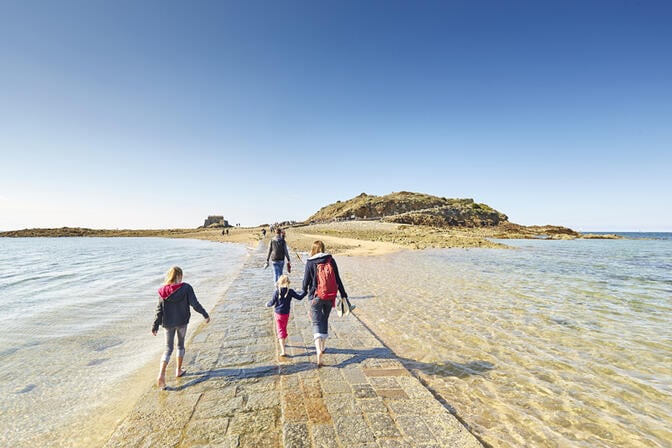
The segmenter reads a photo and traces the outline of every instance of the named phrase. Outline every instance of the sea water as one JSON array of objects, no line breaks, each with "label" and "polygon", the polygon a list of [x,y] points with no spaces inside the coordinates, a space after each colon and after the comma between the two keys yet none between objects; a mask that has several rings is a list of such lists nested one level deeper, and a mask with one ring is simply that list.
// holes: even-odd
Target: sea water
[{"label": "sea water", "polygon": [[[134,403],[154,381],[163,344],[163,335],[152,336],[151,329],[158,297],[157,291],[169,266],[178,265],[184,270],[184,280],[192,285],[201,304],[210,311],[239,272],[248,251],[243,245],[193,240],[153,238],[0,238],[0,394],[0,446],[52,446],[75,447],[101,446],[119,421],[128,413]],[[204,319],[193,312],[190,324],[191,333]]]},{"label": "sea water", "polygon": [[[672,234],[646,235],[657,239],[544,241],[506,240],[511,249],[454,249],[409,251],[378,257],[335,257],[358,317],[364,321],[480,439],[494,447],[672,447]],[[158,289],[165,271],[174,263],[182,267],[202,304],[209,310],[218,302],[239,271],[248,251],[243,246],[190,240],[142,238],[37,238],[0,240],[0,446],[99,447],[153,382],[164,339],[150,335]],[[201,315],[193,314],[190,335],[202,321]]]},{"label": "sea water", "polygon": [[657,239],[543,241],[535,240],[501,240],[513,249],[456,249],[408,251],[375,258],[337,257],[338,266],[353,303],[357,305],[356,314],[412,369],[481,440],[492,447],[672,447],[672,234],[643,235],[629,233],[628,237],[652,237]]}]

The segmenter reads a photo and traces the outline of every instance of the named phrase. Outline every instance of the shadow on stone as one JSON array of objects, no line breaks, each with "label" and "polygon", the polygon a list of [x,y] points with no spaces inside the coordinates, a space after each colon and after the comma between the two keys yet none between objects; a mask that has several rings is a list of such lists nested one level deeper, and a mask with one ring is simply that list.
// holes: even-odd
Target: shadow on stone
[{"label": "shadow on stone", "polygon": [[210,380],[219,379],[227,379],[231,381],[260,378],[278,375],[287,375],[309,370],[316,369],[315,363],[304,362],[299,363],[284,365],[271,365],[248,368],[227,368],[198,372],[192,372],[182,378],[195,377],[179,386],[170,388],[167,390],[178,391],[186,389]]},{"label": "shadow on stone", "polygon": [[[345,349],[333,348],[329,347],[327,353],[333,354],[351,354],[354,356],[331,367],[341,368],[353,364],[360,363],[368,359],[390,359],[399,360],[406,368],[419,370],[427,374],[449,377],[465,378],[469,376],[485,374],[496,367],[492,363],[485,361],[474,361],[464,364],[448,361],[441,363],[425,363],[410,359],[397,356],[388,347],[383,347],[366,350]],[[314,350],[306,355],[314,355]]]}]

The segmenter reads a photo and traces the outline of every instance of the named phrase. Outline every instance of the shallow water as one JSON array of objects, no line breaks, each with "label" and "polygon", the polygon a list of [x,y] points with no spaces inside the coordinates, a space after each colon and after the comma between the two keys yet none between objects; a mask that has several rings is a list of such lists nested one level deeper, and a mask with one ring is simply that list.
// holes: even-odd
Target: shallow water
[{"label": "shallow water", "polygon": [[[150,332],[158,296],[156,291],[162,283],[164,273],[171,265],[180,265],[184,271],[184,280],[192,285],[200,302],[209,310],[217,303],[239,271],[247,254],[243,246],[202,241],[152,238],[36,238],[32,239],[0,239],[0,329],[0,425],[3,429],[0,438],[0,446],[59,446],[70,447],[100,446],[115,426],[152,382],[163,343],[162,336],[153,337]],[[200,315],[192,313],[190,332],[204,321]]]},{"label": "shallow water", "polygon": [[484,442],[495,447],[672,447],[672,327],[669,323],[672,310],[672,240],[646,240],[504,241],[516,250],[432,250],[400,253],[376,258],[339,257],[337,261],[358,316],[424,380]]},{"label": "shallow water", "polygon": [[[672,333],[668,320],[672,309],[672,240],[580,240],[576,241],[504,241],[516,250],[429,250],[369,258],[336,257],[358,316],[444,399],[484,442],[496,447],[672,447]],[[0,329],[0,446],[100,446],[153,380],[163,340],[150,334],[157,289],[168,266],[179,264],[207,310],[216,304],[238,273],[248,251],[243,246],[190,240],[139,238],[50,238],[42,239],[0,239]],[[196,313],[190,325],[190,334],[203,320]]]}]

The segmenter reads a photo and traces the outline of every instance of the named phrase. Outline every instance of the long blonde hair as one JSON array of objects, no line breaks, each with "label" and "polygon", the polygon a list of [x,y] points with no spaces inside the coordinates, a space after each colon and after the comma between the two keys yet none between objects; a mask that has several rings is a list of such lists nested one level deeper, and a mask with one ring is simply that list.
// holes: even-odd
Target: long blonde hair
[{"label": "long blonde hair", "polygon": [[290,283],[289,275],[283,274],[278,279],[276,283],[279,298],[283,298],[287,296],[282,295],[282,288],[287,288],[286,294],[287,292],[288,294]]},{"label": "long blonde hair", "polygon": [[311,257],[318,253],[323,253],[327,250],[325,250],[325,246],[323,242],[319,240],[317,240],[313,243],[310,254]]},{"label": "long blonde hair", "polygon": [[181,268],[177,266],[172,266],[167,272],[165,276],[165,284],[175,284],[180,282],[183,276],[183,272]]},{"label": "long blonde hair", "polygon": [[278,289],[282,288],[283,287],[288,288],[290,285],[290,280],[288,275],[284,274],[278,277],[277,284]]}]

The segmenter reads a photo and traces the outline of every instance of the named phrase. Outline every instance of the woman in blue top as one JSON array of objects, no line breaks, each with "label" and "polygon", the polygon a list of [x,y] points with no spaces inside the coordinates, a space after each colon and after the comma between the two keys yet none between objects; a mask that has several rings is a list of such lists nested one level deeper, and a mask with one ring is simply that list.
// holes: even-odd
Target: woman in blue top
[{"label": "woman in blue top", "polygon": [[322,356],[325,352],[326,338],[328,338],[328,321],[331,310],[334,306],[337,293],[343,298],[347,299],[347,294],[341,281],[336,263],[332,256],[325,252],[325,247],[322,241],[318,240],[313,243],[309,257],[306,262],[303,281],[303,290],[307,292],[311,305],[311,315],[318,366],[322,366]]}]

